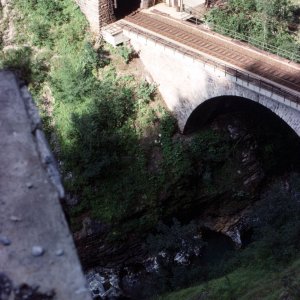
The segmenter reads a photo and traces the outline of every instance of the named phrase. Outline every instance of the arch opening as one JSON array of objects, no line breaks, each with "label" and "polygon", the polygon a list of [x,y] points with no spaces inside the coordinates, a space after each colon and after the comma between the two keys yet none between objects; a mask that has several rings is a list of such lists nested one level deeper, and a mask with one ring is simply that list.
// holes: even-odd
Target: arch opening
[{"label": "arch opening", "polygon": [[300,138],[292,128],[282,119],[269,109],[261,104],[245,98],[234,96],[223,96],[210,99],[199,105],[191,114],[186,123],[183,133],[188,135],[208,126],[217,126],[224,127],[223,130],[229,131],[234,130],[229,126],[235,127],[235,122],[246,129],[246,131],[255,137],[257,144],[263,148],[260,152],[266,162],[272,161],[274,165],[269,168],[275,174],[291,168],[295,170],[300,170]]},{"label": "arch opening", "polygon": [[225,114],[237,114],[245,112],[255,118],[261,116],[265,118],[260,121],[268,121],[273,121],[277,124],[283,126],[281,127],[286,127],[294,132],[292,128],[283,120],[273,112],[269,109],[257,102],[255,102],[249,99],[237,96],[220,96],[207,100],[201,104],[192,112],[187,121],[184,128],[183,133],[185,134],[189,134],[199,129],[207,124],[215,118],[220,115]]},{"label": "arch opening", "polygon": [[121,0],[116,0],[115,3],[115,7],[114,11],[115,15],[118,20],[123,18],[128,15],[140,8],[141,0],[125,0],[127,1]]}]

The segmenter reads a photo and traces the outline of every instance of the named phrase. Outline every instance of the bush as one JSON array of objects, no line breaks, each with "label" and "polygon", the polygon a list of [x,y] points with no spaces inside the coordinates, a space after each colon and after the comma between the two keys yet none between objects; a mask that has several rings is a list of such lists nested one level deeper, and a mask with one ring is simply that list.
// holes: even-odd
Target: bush
[{"label": "bush", "polygon": [[[271,0],[271,4],[269,0],[246,1],[244,0],[230,0],[228,4],[222,8],[215,8],[209,11],[205,17],[208,24],[217,25],[214,29],[222,34],[228,35],[232,37],[247,41],[252,44],[258,47],[287,58],[292,60],[291,54],[284,52],[283,50],[289,51],[295,55],[299,53],[300,47],[295,35],[289,31],[288,25],[295,17],[295,10],[289,0]],[[270,49],[267,45],[273,46],[278,49]]]},{"label": "bush", "polygon": [[93,95],[95,96],[99,88],[99,83],[93,74],[93,70],[97,68],[97,55],[90,44],[86,43],[83,43],[80,49],[67,49],[71,52],[55,60],[54,65],[50,74],[53,89],[60,101],[67,102],[82,102],[88,99]]},{"label": "bush", "polygon": [[125,45],[121,45],[123,46],[118,46],[116,49],[119,54],[124,60],[127,65],[133,58],[134,58],[135,54],[134,50],[129,46]]},{"label": "bush", "polygon": [[36,94],[41,88],[47,77],[48,67],[46,59],[41,56],[34,56],[30,47],[22,47],[17,49],[10,49],[1,53],[0,54],[0,68],[11,70],[17,74],[19,78],[25,81],[33,89],[33,93]]}]

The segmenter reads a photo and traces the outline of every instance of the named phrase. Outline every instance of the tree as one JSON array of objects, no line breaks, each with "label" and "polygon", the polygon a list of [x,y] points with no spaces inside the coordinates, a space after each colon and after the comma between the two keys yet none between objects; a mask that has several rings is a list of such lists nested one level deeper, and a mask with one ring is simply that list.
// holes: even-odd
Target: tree
[{"label": "tree", "polygon": [[278,21],[291,21],[293,16],[293,12],[291,2],[288,0],[256,0],[256,5],[257,11],[258,11],[265,15],[266,19],[270,21],[274,18]]}]

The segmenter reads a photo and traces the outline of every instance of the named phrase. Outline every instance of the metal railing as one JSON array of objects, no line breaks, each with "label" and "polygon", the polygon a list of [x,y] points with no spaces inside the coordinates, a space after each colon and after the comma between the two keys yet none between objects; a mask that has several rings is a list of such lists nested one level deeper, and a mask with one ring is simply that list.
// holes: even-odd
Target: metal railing
[{"label": "metal railing", "polygon": [[230,30],[227,28],[213,24],[209,24],[209,27],[213,30],[217,32],[233,38],[239,40],[244,41],[254,46],[263,50],[277,55],[288,59],[295,62],[300,62],[300,56],[296,53],[299,52],[299,47],[295,46],[295,51],[293,52],[280,48],[274,46],[267,43],[245,35],[234,31]]},{"label": "metal railing", "polygon": [[[258,87],[267,91],[271,94],[275,94],[282,97],[284,102],[287,100],[291,101],[297,104],[297,108],[300,103],[300,97],[294,93],[286,89],[276,86],[274,81],[274,85],[262,79],[255,77],[254,75],[219,62],[209,58],[207,58],[200,54],[195,52],[179,46],[162,38],[153,35],[131,26],[123,23],[122,26],[130,32],[134,32],[135,34],[139,34],[159,44],[169,48],[173,50],[179,52],[196,60],[201,60],[204,64],[208,64],[217,69],[224,71],[225,76],[230,75],[235,78],[236,82],[238,79],[242,80],[248,84],[252,84]],[[282,78],[280,78],[274,75],[276,77],[283,82]],[[291,85],[293,83],[287,82]],[[299,88],[296,84],[295,86]]]},{"label": "metal railing", "polygon": [[[216,25],[212,23],[208,23],[209,28],[214,31],[223,35],[229,36],[229,37],[246,42],[258,48],[271,53],[288,59],[295,62],[300,63],[300,46],[295,45],[295,51],[293,52],[271,45],[265,42],[248,36],[237,32],[222,26]],[[203,23],[203,20],[199,17],[202,13],[198,10],[194,8],[184,5],[183,7],[183,11],[192,15],[196,20],[195,24],[197,25]]]}]

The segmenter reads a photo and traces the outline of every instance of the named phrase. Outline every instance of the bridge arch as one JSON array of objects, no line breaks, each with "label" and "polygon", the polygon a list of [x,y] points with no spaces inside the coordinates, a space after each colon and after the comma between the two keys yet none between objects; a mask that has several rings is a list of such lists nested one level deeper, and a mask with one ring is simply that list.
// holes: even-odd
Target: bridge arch
[{"label": "bridge arch", "polygon": [[[270,111],[282,120],[300,137],[300,111],[283,102],[273,99],[273,95],[260,93],[249,89],[235,82],[229,81],[225,81],[217,77],[206,84],[204,91],[198,93],[198,98],[191,101],[186,101],[186,99],[179,99],[177,107],[175,107],[174,112],[178,120],[181,131],[185,133],[189,131],[193,123],[195,123],[195,117],[196,115],[200,116],[199,111],[201,111],[201,117],[198,118],[198,122],[203,124],[213,117],[213,115],[222,109],[226,109],[228,105],[232,111],[236,109],[235,104],[248,106],[253,108],[257,105],[267,111]],[[180,115],[176,114],[181,111]],[[185,114],[181,114],[184,110]]]},{"label": "bridge arch", "polygon": [[269,120],[273,119],[280,123],[284,126],[288,127],[295,132],[299,137],[299,133],[293,128],[293,124],[290,121],[291,118],[284,118],[281,112],[276,105],[269,106],[265,106],[263,103],[239,96],[234,95],[224,95],[211,98],[204,101],[195,108],[189,116],[184,127],[183,132],[184,134],[188,134],[200,128],[221,114],[233,113],[240,112],[245,112],[249,111],[253,115],[261,115],[262,118],[266,118]]}]

